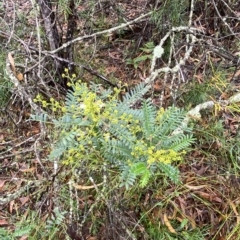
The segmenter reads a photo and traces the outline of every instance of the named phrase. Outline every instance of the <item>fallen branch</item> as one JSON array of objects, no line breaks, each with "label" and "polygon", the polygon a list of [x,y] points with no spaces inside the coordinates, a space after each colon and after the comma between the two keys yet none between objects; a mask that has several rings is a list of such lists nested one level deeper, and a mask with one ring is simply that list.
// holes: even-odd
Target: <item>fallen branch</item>
[{"label": "fallen branch", "polygon": [[215,101],[209,101],[198,105],[189,111],[187,113],[185,118],[182,123],[180,127],[176,129],[173,133],[175,135],[183,132],[183,128],[184,130],[187,126],[190,120],[195,119],[201,119],[201,115],[200,111],[203,110],[208,109],[212,109],[217,105],[223,108],[231,104],[238,103],[240,102],[240,93],[238,93],[229,98],[229,100],[224,100],[213,102]]},{"label": "fallen branch", "polygon": [[[179,68],[185,64],[187,59],[189,58],[192,51],[194,45],[197,41],[197,38],[194,36],[199,29],[195,28],[190,28],[186,26],[181,26],[179,27],[173,27],[161,40],[159,44],[155,47],[152,61],[151,66],[150,76],[149,77],[145,79],[145,83],[149,84],[154,82],[154,81],[160,73],[176,73],[181,69]],[[191,38],[191,45],[187,51],[186,52],[183,58],[181,58],[177,64],[173,67],[165,67],[154,70],[155,68],[157,59],[161,58],[164,53],[164,50],[163,45],[173,32],[180,32],[184,31],[188,32]]]},{"label": "fallen branch", "polygon": [[11,194],[7,194],[6,196],[2,197],[0,197],[0,205],[2,205],[7,204],[13,200],[14,200],[21,196],[26,192],[29,192],[30,189],[38,187],[41,185],[42,187],[43,185],[45,189],[48,185],[46,180],[45,183],[41,180],[42,181],[36,180],[38,181],[26,181],[29,183],[19,189],[13,193]]},{"label": "fallen branch", "polygon": [[120,29],[127,27],[137,22],[138,22],[146,17],[150,16],[152,13],[153,12],[149,12],[149,13],[142,15],[135,19],[126,23],[121,24],[115,27],[98,32],[88,35],[78,37],[74,39],[63,44],[63,45],[56,49],[51,51],[43,51],[43,53],[55,54],[60,51],[66,48],[76,42],[79,42],[85,39],[92,38],[105,34],[108,34]]}]

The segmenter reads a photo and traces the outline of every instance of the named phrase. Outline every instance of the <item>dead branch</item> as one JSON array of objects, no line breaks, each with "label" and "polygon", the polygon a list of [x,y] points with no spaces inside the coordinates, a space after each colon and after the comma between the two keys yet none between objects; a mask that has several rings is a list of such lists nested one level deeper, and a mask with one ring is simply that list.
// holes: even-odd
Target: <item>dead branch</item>
[{"label": "dead branch", "polygon": [[142,15],[135,19],[126,23],[121,24],[115,27],[98,32],[88,35],[78,37],[72,40],[65,43],[61,46],[58,48],[54,50],[48,51],[44,51],[44,53],[55,54],[60,51],[67,47],[76,42],[79,42],[85,39],[93,38],[99,36],[106,34],[109,34],[120,29],[127,27],[133,24],[138,22],[143,21],[143,19],[151,15],[152,13],[153,12],[149,12],[149,13]]},{"label": "dead branch", "polygon": [[190,120],[195,119],[200,120],[201,118],[201,114],[200,112],[201,110],[212,109],[217,105],[221,107],[221,108],[225,108],[227,106],[231,104],[238,103],[240,102],[240,93],[238,93],[229,98],[229,100],[222,100],[214,102],[215,101],[210,101],[202,103],[198,105],[194,108],[187,112],[186,116],[182,123],[180,127],[175,130],[173,134],[177,134],[182,133],[184,128],[186,128]]}]

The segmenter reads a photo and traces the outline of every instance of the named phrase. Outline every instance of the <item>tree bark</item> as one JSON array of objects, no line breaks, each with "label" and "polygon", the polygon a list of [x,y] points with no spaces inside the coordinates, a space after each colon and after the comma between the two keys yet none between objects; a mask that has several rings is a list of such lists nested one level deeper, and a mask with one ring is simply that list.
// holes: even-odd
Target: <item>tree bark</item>
[{"label": "tree bark", "polygon": [[[59,36],[58,30],[57,27],[56,15],[54,11],[53,10],[51,0],[37,0],[38,6],[39,4],[41,14],[44,24],[44,26],[49,45],[51,51],[55,50],[56,49],[61,46],[62,42]],[[55,58],[54,63],[57,75],[61,78],[61,76],[64,67],[61,62],[56,59]],[[61,57],[59,52],[58,54],[57,52],[57,57]]]}]

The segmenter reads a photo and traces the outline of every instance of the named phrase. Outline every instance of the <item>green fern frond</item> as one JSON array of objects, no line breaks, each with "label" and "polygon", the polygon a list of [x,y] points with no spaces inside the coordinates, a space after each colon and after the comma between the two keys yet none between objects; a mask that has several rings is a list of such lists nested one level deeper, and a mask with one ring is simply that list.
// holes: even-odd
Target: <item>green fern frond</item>
[{"label": "green fern frond", "polygon": [[156,113],[156,109],[152,104],[150,100],[150,99],[143,101],[143,108],[142,106],[143,113],[142,126],[143,132],[146,138],[153,137],[154,131],[155,131]]},{"label": "green fern frond", "polygon": [[150,171],[147,169],[142,175],[140,179],[140,187],[142,187],[142,188],[146,186],[149,182],[151,175]]},{"label": "green fern frond", "polygon": [[12,240],[13,238],[9,235],[11,234],[10,231],[9,231],[6,229],[2,227],[0,229],[0,238],[6,240]]},{"label": "green fern frond", "polygon": [[120,183],[121,181],[120,187],[124,187],[123,186],[127,189],[128,189],[133,186],[136,180],[136,175],[130,171],[130,167],[129,166],[125,166],[121,173],[120,178]]},{"label": "green fern frond", "polygon": [[49,156],[49,159],[52,160],[60,159],[60,158],[64,153],[67,149],[67,147],[62,144],[60,143],[62,142],[58,142],[55,146],[53,150],[51,152]]},{"label": "green fern frond", "polygon": [[[180,125],[181,126],[183,121],[185,117],[185,114],[183,110],[174,107],[170,107],[163,113],[160,119],[159,118],[156,125],[156,129],[155,129],[159,137],[171,135],[173,131],[177,129]],[[190,130],[188,129],[183,129],[186,130]]]},{"label": "green fern frond", "polygon": [[182,136],[181,137],[181,138],[176,139],[173,143],[169,145],[169,148],[173,150],[178,152],[179,151],[184,150],[182,149],[187,149],[194,141],[193,137],[191,136],[193,135],[184,135]]},{"label": "green fern frond", "polygon": [[72,106],[75,106],[76,107],[79,103],[77,99],[76,93],[74,96],[74,92],[70,91],[69,91],[66,96],[66,100],[65,101],[66,107],[68,111],[72,112]]},{"label": "green fern frond", "polygon": [[113,90],[111,88],[105,89],[104,88],[101,84],[96,84],[92,82],[91,81],[90,88],[93,92],[98,93],[100,99],[107,99],[113,94]]},{"label": "green fern frond", "polygon": [[14,237],[23,237],[21,236],[27,235],[27,237],[36,226],[35,224],[29,224],[26,226],[21,226],[21,225],[17,227],[12,235]]},{"label": "green fern frond", "polygon": [[136,86],[128,93],[123,97],[123,104],[127,105],[128,106],[135,104],[138,100],[141,100],[144,95],[150,90],[151,86],[149,85],[147,85],[143,82]]},{"label": "green fern frond", "polygon": [[136,163],[131,166],[131,171],[130,169],[131,173],[132,173],[136,176],[140,176],[140,181],[139,179],[140,185],[140,187],[145,187],[148,183],[151,176],[151,172],[150,171],[147,167],[146,163],[142,162],[138,162]]},{"label": "green fern frond", "polygon": [[[187,147],[191,145],[193,143],[194,139],[193,139],[191,134],[186,134],[180,133],[176,135],[164,136],[162,136],[156,144],[158,149],[171,149],[176,146],[177,147],[172,150],[177,151],[183,150],[180,147],[182,142],[183,145],[186,144],[185,147]],[[179,144],[179,148],[178,146]]]},{"label": "green fern frond", "polygon": [[40,114],[31,115],[31,119],[34,121],[37,121],[46,123],[48,118],[49,118],[48,114],[44,113],[40,113]]},{"label": "green fern frond", "polygon": [[146,163],[140,162],[136,162],[138,163],[133,163],[135,164],[131,165],[131,172],[137,176],[138,176],[144,173],[147,169]]},{"label": "green fern frond", "polygon": [[105,152],[105,153],[111,157],[114,155],[116,156],[120,156],[131,157],[131,149],[127,146],[121,141],[115,139],[111,139],[110,141],[109,139],[107,143],[103,141],[104,145],[103,144],[103,148]]},{"label": "green fern frond", "polygon": [[60,128],[66,130],[71,131],[72,127],[75,126],[82,127],[86,127],[90,126],[91,123],[90,122],[88,119],[85,119],[80,116],[73,116],[73,114],[66,113],[66,114],[62,116],[62,117],[57,120],[53,120],[53,125],[54,123],[55,128]]},{"label": "green fern frond", "polygon": [[126,126],[126,123],[122,123],[125,125],[121,126],[121,122],[120,125],[112,125],[109,131],[112,135],[114,137],[118,139],[127,146],[132,146],[133,144],[136,140],[136,136],[135,136],[132,134],[131,133]]},{"label": "green fern frond", "polygon": [[77,133],[72,131],[70,131],[60,137],[59,141],[57,142],[55,147],[51,152],[49,156],[50,159],[53,160],[54,160],[61,157],[67,149],[72,148],[76,145],[76,140],[75,140]]},{"label": "green fern frond", "polygon": [[74,131],[69,131],[71,132],[64,133],[61,138],[60,140],[60,144],[66,147],[71,146],[73,146],[76,141],[75,140],[76,135],[77,137],[77,133]]},{"label": "green fern frond", "polygon": [[175,183],[179,183],[180,181],[180,174],[179,170],[175,167],[169,164],[159,163],[158,162],[158,166],[159,168],[162,172],[165,175],[170,178],[170,180],[174,182]]},{"label": "green fern frond", "polygon": [[47,229],[55,228],[56,226],[61,224],[64,221],[65,217],[65,216],[67,213],[66,211],[62,211],[62,212],[57,208],[55,209],[54,210],[54,216],[53,214],[52,219],[48,219],[47,222],[47,226],[46,224]]},{"label": "green fern frond", "polygon": [[143,114],[142,109],[134,109],[122,102],[120,102],[116,107],[117,111],[118,109],[119,114],[124,114],[131,115],[137,120],[141,120],[143,118]]}]

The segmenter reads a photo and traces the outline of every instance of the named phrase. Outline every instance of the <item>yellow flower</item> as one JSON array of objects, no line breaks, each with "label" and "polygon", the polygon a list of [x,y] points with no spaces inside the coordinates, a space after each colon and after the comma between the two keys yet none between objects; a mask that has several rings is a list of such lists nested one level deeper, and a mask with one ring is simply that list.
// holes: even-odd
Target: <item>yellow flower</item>
[{"label": "yellow flower", "polygon": [[48,103],[46,101],[42,101],[42,103],[43,107],[47,107]]},{"label": "yellow flower", "polygon": [[160,150],[154,151],[151,153],[149,152],[152,152],[148,150],[148,154],[149,153],[147,162],[149,165],[155,162],[159,162],[167,164],[171,163],[173,161],[178,161],[182,159],[182,154],[184,153],[179,153],[175,151],[170,149],[171,150]]}]

